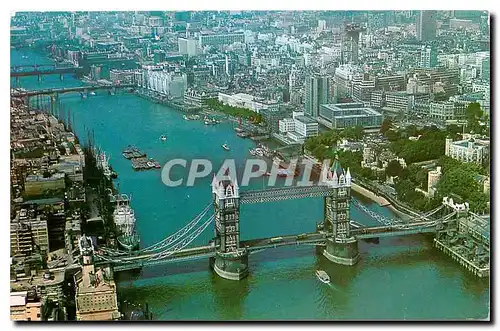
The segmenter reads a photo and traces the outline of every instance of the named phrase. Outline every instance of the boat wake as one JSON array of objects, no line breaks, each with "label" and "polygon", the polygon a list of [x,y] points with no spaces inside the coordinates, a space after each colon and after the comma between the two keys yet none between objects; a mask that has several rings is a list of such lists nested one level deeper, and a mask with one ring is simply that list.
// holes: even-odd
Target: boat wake
[{"label": "boat wake", "polygon": [[326,284],[331,288],[336,291],[338,291],[337,287],[336,287],[331,283]]}]

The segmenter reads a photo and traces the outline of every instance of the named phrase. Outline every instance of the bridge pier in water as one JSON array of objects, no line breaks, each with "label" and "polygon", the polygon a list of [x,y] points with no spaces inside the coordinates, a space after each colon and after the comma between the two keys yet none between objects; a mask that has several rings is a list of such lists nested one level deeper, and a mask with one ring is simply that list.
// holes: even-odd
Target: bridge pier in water
[{"label": "bridge pier in water", "polygon": [[212,268],[220,277],[231,280],[240,280],[248,276],[249,271],[248,264],[248,252],[246,248],[240,247],[240,230],[239,223],[240,209],[239,188],[235,177],[234,182],[228,174],[219,180],[214,176],[212,183],[212,189],[215,220],[215,244],[216,250],[215,255],[210,262]]},{"label": "bridge pier in water", "polygon": [[337,156],[331,168],[326,175],[325,183],[330,189],[331,195],[324,197],[324,222],[321,231],[327,234],[326,245],[322,253],[329,261],[339,264],[346,265],[354,265],[359,261],[358,240],[351,234],[350,215],[350,197],[351,177],[349,168],[346,173],[340,163]]}]

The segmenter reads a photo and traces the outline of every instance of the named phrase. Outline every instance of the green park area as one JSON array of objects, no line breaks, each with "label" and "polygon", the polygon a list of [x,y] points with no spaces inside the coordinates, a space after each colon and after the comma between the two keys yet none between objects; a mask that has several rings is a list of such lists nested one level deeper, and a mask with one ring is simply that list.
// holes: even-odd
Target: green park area
[{"label": "green park area", "polygon": [[262,116],[249,109],[227,105],[226,105],[214,98],[208,100],[204,103],[210,108],[216,111],[221,112],[228,115],[233,117],[247,119],[255,124],[259,124],[263,121]]},{"label": "green park area", "polygon": [[[408,167],[404,168],[397,160],[390,161],[382,174],[376,173],[370,169],[361,167],[361,162],[363,158],[362,151],[337,151],[337,142],[343,139],[359,141],[363,138],[363,130],[359,127],[349,128],[342,130],[331,130],[324,132],[317,136],[308,138],[304,145],[306,152],[319,160],[333,159],[337,152],[344,168],[349,167],[352,174],[360,179],[383,182],[388,175],[394,177],[394,187],[399,200],[420,211],[428,211],[438,206],[444,196],[450,196],[457,200],[468,201],[472,210],[476,212],[484,212],[488,207],[489,195],[483,192],[483,181],[490,171],[489,161],[481,165],[460,162],[445,155],[445,140],[448,136],[454,140],[459,140],[463,131],[489,136],[489,129],[483,123],[487,120],[478,103],[471,103],[466,110],[467,125],[465,127],[454,125],[449,125],[444,129],[440,129],[435,126],[429,126],[421,128],[411,125],[404,128],[396,128],[390,120],[385,119],[380,130],[388,142],[386,148],[405,161]],[[442,175],[437,185],[434,197],[430,198],[415,189],[427,190],[428,169],[417,163],[431,160],[437,166],[441,166]]]}]

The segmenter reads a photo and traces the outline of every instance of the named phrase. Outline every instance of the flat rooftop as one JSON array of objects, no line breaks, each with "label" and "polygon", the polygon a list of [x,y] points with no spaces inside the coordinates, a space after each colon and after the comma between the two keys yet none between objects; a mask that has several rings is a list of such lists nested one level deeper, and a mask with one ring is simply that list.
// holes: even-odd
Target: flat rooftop
[{"label": "flat rooftop", "polygon": [[[324,104],[320,106],[332,111],[332,117],[355,117],[376,116],[381,116],[382,114],[374,109],[369,107],[365,107],[362,103],[342,103],[338,104]],[[353,112],[355,114],[349,114],[349,112]]]},{"label": "flat rooftop", "polygon": [[301,122],[308,124],[316,123],[316,122],[313,118],[303,115],[299,115],[294,118]]}]

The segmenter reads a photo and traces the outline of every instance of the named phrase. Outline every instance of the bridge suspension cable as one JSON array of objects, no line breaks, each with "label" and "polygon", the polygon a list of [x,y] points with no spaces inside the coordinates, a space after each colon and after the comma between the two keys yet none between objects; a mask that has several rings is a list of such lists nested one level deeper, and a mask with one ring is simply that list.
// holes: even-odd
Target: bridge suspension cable
[{"label": "bridge suspension cable", "polygon": [[365,206],[355,199],[350,200],[352,201],[355,207],[356,207],[367,214],[375,220],[380,223],[384,225],[392,225],[400,223],[402,223],[401,220],[395,219],[390,219],[377,213],[376,213]]},{"label": "bridge suspension cable", "polygon": [[394,228],[403,229],[404,229],[417,226],[424,227],[431,227],[436,225],[440,223],[445,223],[449,221],[452,217],[456,215],[456,211],[454,211],[450,213],[439,219],[430,221],[430,220],[425,221],[421,222],[415,222],[411,223],[401,224],[394,225]]},{"label": "bridge suspension cable", "polygon": [[188,236],[181,242],[180,242],[171,248],[167,251],[164,251],[156,254],[152,257],[147,260],[158,260],[163,259],[186,247],[202,234],[205,229],[212,223],[215,217],[213,214],[209,219]]},{"label": "bridge suspension cable", "polygon": [[[210,203],[192,220],[186,225],[175,233],[171,235],[157,243],[137,251],[134,251],[133,254],[139,254],[145,252],[151,252],[158,251],[162,250],[166,248],[170,245],[176,242],[192,230],[203,218],[207,214],[211,207],[213,203]],[[105,253],[110,256],[123,256],[130,255],[130,252],[119,250],[113,250],[102,248],[101,250]]]},{"label": "bridge suspension cable", "polygon": [[195,240],[213,221],[216,216],[212,215],[205,222],[181,241],[164,251],[152,254],[145,254],[137,256],[121,257],[114,257],[99,256],[99,258],[105,261],[122,264],[135,263],[140,260],[149,261],[155,261],[164,259],[183,249]]},{"label": "bridge suspension cable", "polygon": [[[386,225],[395,225],[403,223],[403,221],[399,219],[393,218],[389,218],[379,214],[371,210],[362,204],[358,200],[354,199],[350,201],[352,201],[355,207],[366,213],[379,223]],[[435,214],[445,207],[441,205],[434,209],[423,214],[412,218],[405,223],[415,222],[416,220],[420,220],[429,221],[429,217]]]},{"label": "bridge suspension cable", "polygon": [[442,205],[440,205],[436,208],[423,214],[421,217],[421,218],[426,219],[433,215],[444,208],[444,205],[440,204]]}]

